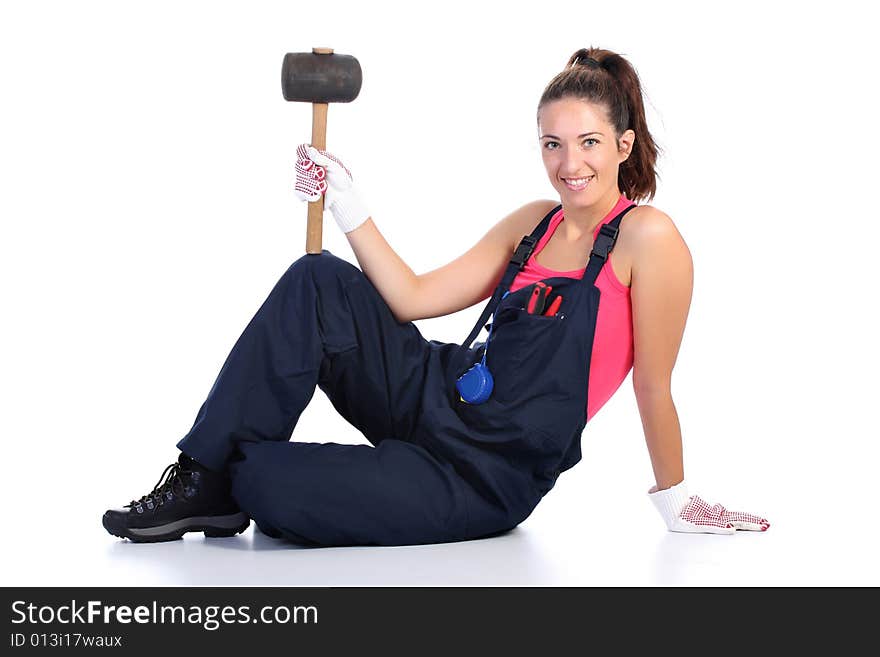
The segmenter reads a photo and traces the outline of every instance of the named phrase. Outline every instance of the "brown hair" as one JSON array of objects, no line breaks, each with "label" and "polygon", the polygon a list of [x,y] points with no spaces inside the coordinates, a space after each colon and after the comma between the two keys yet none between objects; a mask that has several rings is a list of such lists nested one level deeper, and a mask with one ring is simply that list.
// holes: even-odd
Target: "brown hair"
[{"label": "brown hair", "polygon": [[657,174],[655,168],[659,149],[648,129],[643,105],[641,84],[634,68],[624,57],[612,51],[591,47],[580,49],[571,56],[564,70],[555,76],[545,88],[538,105],[538,114],[545,104],[555,100],[571,97],[588,101],[602,106],[615,130],[615,142],[629,128],[636,134],[631,155],[619,165],[618,186],[630,200],[651,199],[655,195]]}]

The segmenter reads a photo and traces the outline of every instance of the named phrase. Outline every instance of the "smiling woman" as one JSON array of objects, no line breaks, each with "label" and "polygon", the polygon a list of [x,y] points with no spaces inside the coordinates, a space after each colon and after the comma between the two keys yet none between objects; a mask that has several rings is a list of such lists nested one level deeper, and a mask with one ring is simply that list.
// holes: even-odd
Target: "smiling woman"
[{"label": "smiling woman", "polygon": [[[543,162],[550,181],[562,200],[566,221],[560,232],[567,242],[576,243],[585,236],[589,238],[596,226],[622,195],[635,202],[652,199],[656,190],[655,164],[659,150],[647,127],[643,109],[641,85],[633,67],[620,55],[602,49],[581,49],[570,58],[565,69],[549,82],[538,103],[537,124]],[[554,243],[544,258],[549,258],[556,249]],[[627,224],[636,223],[631,216]],[[627,247],[619,245],[617,253]]]},{"label": "smiling woman", "polygon": [[[565,69],[551,80],[545,89],[538,104],[537,119],[542,142],[545,165],[562,164],[561,176],[576,179],[598,174],[599,170],[583,169],[577,161],[566,162],[557,160],[561,155],[553,153],[561,138],[555,135],[559,121],[563,122],[559,129],[586,125],[600,126],[573,136],[577,146],[583,141],[611,145],[614,149],[598,149],[600,153],[593,162],[603,173],[612,175],[619,190],[632,200],[652,199],[656,191],[656,173],[654,169],[659,150],[647,127],[640,81],[634,67],[622,56],[607,50],[591,48],[578,50],[569,60]],[[556,106],[552,113],[554,120],[547,117],[548,107],[561,100],[589,104],[589,109],[581,109],[589,114],[585,119]],[[579,165],[572,169],[565,168],[569,164]]]},{"label": "smiling woman", "polygon": [[[527,518],[564,472],[581,460],[580,436],[589,420],[614,393],[631,370],[656,482],[649,493],[671,531],[731,533],[739,529],[767,529],[767,521],[689,497],[684,489],[680,430],[669,384],[692,296],[692,264],[688,249],[669,216],[638,201],[655,195],[657,148],[647,129],[636,70],[621,56],[602,49],[579,50],[545,90],[538,105],[538,128],[544,167],[559,199],[531,201],[500,220],[467,252],[437,270],[417,276],[393,250],[375,225],[350,171],[336,155],[302,144],[297,152],[295,193],[304,202],[322,198],[351,245],[361,269],[325,251],[297,259],[280,278],[229,354],[189,432],[176,444],[182,452],[149,493],[105,514],[103,524],[110,533],[140,542],[175,540],[188,531],[229,537],[246,529],[252,519],[265,534],[311,545],[410,544],[454,541],[489,536],[511,529]],[[290,441],[291,433],[318,386],[341,415],[361,431],[371,446]],[[411,320],[450,314],[490,297],[482,315],[462,344],[426,340]],[[485,343],[472,344],[491,316],[491,331]]]},{"label": "smiling woman", "polygon": [[[671,377],[685,325],[693,289],[693,266],[689,250],[669,217],[655,208],[645,205],[635,208],[613,234],[618,240],[612,269],[611,254],[595,284],[601,293],[590,362],[588,418],[592,416],[615,392],[632,367],[633,382],[656,482],[648,492],[670,531],[728,533],[741,529],[763,530],[770,526],[765,519],[747,514],[727,512],[721,505],[710,507],[698,497],[688,495],[684,482],[681,431],[671,393]],[[647,128],[640,81],[634,67],[623,56],[601,48],[579,49],[546,87],[538,104],[537,123],[543,161],[549,180],[563,201],[525,269],[518,277],[511,289],[554,275],[583,277],[582,254],[596,242],[599,232],[617,212],[640,199],[650,200],[656,192],[656,162],[659,149]]]}]

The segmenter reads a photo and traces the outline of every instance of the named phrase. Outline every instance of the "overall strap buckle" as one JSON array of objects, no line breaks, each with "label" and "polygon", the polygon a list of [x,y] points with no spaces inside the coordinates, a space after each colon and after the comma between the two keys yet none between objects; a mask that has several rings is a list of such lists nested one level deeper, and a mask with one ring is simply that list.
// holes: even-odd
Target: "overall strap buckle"
[{"label": "overall strap buckle", "polygon": [[538,240],[531,236],[524,236],[519,244],[510,260],[510,264],[516,265],[518,269],[522,269],[531,255]]},{"label": "overall strap buckle", "polygon": [[618,228],[607,224],[603,224],[595,241],[592,249],[591,256],[597,256],[604,262],[613,248],[618,234]]}]

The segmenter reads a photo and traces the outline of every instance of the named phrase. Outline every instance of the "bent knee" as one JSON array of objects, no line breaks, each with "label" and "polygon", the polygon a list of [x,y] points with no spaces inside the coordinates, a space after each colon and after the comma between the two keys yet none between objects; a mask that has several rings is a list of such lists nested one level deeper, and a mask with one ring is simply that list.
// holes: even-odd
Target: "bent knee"
[{"label": "bent knee", "polygon": [[324,249],[320,254],[307,254],[294,261],[288,269],[288,273],[292,275],[306,275],[311,277],[315,282],[319,283],[342,276],[362,275],[362,271],[352,264]]}]

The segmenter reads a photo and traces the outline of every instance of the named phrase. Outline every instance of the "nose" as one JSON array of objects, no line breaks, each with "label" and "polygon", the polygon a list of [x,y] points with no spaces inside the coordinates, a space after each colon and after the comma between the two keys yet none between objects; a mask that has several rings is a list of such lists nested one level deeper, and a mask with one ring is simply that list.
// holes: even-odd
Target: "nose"
[{"label": "nose", "polygon": [[585,164],[583,156],[574,149],[568,149],[563,159],[563,164],[561,176],[564,177],[576,177],[586,172],[587,168]]}]

